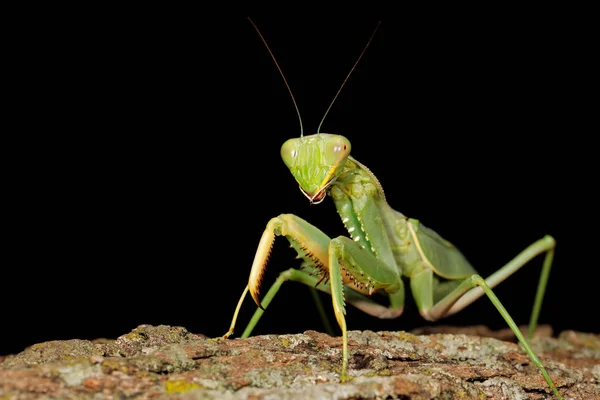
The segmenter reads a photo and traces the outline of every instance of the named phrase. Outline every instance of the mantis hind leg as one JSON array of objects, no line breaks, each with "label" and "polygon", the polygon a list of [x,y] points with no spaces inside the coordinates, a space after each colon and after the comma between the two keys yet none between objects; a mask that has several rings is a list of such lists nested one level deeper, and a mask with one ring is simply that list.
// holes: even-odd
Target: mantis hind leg
[{"label": "mantis hind leg", "polygon": [[[494,287],[518,270],[539,254],[545,253],[542,270],[539,280],[534,303],[530,319],[527,336],[531,338],[536,328],[552,264],[556,242],[552,237],[547,235],[534,243],[520,253],[508,263],[497,271],[488,277],[485,281],[490,288]],[[452,301],[452,297],[449,296],[445,301],[451,304],[450,309],[444,310],[444,299],[438,303],[439,310],[430,310],[430,313],[440,313],[440,316],[446,316],[451,315],[461,310],[466,307],[484,294],[484,291],[478,287],[471,290],[462,296],[457,300]]]},{"label": "mantis hind leg", "polygon": [[475,275],[453,284],[447,285],[446,290],[439,290],[441,286],[434,276],[432,269],[423,268],[411,277],[411,288],[421,315],[428,320],[433,321],[458,312],[483,295],[487,296],[507,323],[532,361],[538,368],[550,387],[558,398],[562,398],[545,368],[508,312],[491,289],[501,282],[537,255],[545,253],[545,257],[529,326],[528,336],[531,336],[535,328],[539,314],[553,258],[555,243],[553,237],[547,236],[528,247],[510,262],[485,280],[480,275]]},{"label": "mantis hind leg", "polygon": [[481,288],[482,292],[487,296],[504,319],[519,341],[532,362],[537,366],[550,388],[559,399],[563,399],[542,363],[531,347],[526,339],[508,312],[494,293],[486,281],[480,275],[474,275],[464,281],[453,291],[446,297],[456,299],[473,287]]}]

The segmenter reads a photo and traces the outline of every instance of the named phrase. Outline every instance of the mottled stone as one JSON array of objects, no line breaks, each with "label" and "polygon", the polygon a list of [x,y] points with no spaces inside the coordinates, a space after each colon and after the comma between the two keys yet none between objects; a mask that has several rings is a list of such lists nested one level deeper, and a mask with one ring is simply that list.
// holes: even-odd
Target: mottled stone
[{"label": "mottled stone", "polygon": [[[391,331],[349,331],[349,383],[339,383],[341,363],[341,338],[313,331],[291,335],[264,335],[243,339],[213,340],[191,333],[181,327],[143,325],[114,340],[105,339],[93,341],[77,340],[54,341],[33,345],[21,353],[4,357],[0,362],[0,399],[118,399],[125,398],[148,399],[369,399],[394,398],[433,399],[551,399],[552,395],[544,379],[517,343],[473,334],[474,330],[445,329],[429,335]],[[550,335],[541,335],[533,339],[532,344],[564,397],[575,400],[600,399],[600,352],[598,335],[567,331],[554,338]],[[475,327],[479,334],[486,331]]]}]

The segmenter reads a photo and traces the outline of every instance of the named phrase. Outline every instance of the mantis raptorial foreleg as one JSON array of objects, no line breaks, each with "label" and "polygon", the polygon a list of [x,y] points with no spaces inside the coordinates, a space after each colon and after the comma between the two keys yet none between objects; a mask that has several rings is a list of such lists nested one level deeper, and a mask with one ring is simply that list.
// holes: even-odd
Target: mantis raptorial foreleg
[{"label": "mantis raptorial foreleg", "polygon": [[348,338],[345,317],[344,286],[350,283],[344,279],[342,272],[353,279],[357,279],[357,273],[363,275],[370,295],[376,287],[383,288],[390,296],[390,308],[400,310],[404,307],[404,288],[402,280],[399,276],[394,277],[389,268],[383,262],[350,238],[341,236],[330,241],[328,256],[329,260],[328,267],[331,286],[331,294],[335,316],[342,331],[343,347],[343,362],[340,377],[342,381],[346,381],[346,373],[349,355],[348,348]]},{"label": "mantis raptorial foreleg", "polygon": [[[247,338],[262,315],[263,310],[270,302],[285,281],[293,280],[310,285],[331,294],[336,318],[342,331],[343,341],[343,359],[341,379],[345,381],[348,358],[348,342],[345,318],[345,301],[349,302],[358,308],[370,314],[385,318],[399,317],[403,309],[404,297],[404,287],[400,275],[356,242],[344,236],[331,239],[317,228],[296,216],[289,214],[284,214],[270,220],[260,240],[251,271],[249,283],[238,303],[232,324],[225,338],[232,335],[239,308],[248,290],[260,308],[255,314],[242,336]],[[313,269],[313,274],[304,271],[293,269],[283,272],[264,297],[262,303],[258,298],[259,288],[266,263],[273,243],[276,236],[285,236],[298,253]],[[370,295],[376,290],[384,290],[389,294],[390,308],[379,305],[356,290],[361,290]],[[344,290],[344,285],[353,285],[355,290],[348,289]]]}]

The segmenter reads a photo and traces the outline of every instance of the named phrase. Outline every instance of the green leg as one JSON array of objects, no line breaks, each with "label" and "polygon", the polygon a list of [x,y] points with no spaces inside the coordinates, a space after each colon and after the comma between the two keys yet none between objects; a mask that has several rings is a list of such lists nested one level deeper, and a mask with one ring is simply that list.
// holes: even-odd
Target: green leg
[{"label": "green leg", "polygon": [[385,281],[385,289],[390,296],[390,307],[402,310],[404,298],[404,288],[400,275],[393,276],[391,269],[387,268],[385,263],[366,251],[358,244],[349,238],[341,236],[332,240],[329,246],[329,272],[332,301],[335,315],[342,332],[343,347],[342,354],[343,360],[340,378],[342,382],[346,381],[346,375],[349,357],[347,328],[345,318],[345,291],[348,291],[342,277],[342,267],[346,276],[352,279],[361,279],[365,282],[370,282],[378,289],[382,289]]},{"label": "green leg", "polygon": [[343,243],[338,238],[332,241],[329,248],[329,274],[330,280],[332,301],[335,315],[342,333],[342,343],[343,341],[342,355],[343,361],[340,376],[340,381],[345,382],[347,378],[346,374],[349,356],[347,326],[346,327],[345,314],[344,287],[340,269],[339,260],[343,253]]},{"label": "green leg", "polygon": [[544,259],[542,271],[538,284],[538,287],[536,292],[536,296],[530,319],[528,330],[528,338],[532,338],[536,328],[547,284],[553,260],[555,243],[553,238],[547,237],[552,240],[548,245],[553,246],[547,250],[546,255]]},{"label": "green leg", "polygon": [[280,274],[261,301],[261,305],[264,309],[258,308],[256,311],[241,336],[243,338],[249,337],[260,319],[264,313],[264,311],[269,305],[281,287],[283,283],[289,280],[303,283],[312,287],[316,286],[320,278],[301,270],[290,268]]},{"label": "green leg", "polygon": [[[395,265],[388,265],[353,240],[342,236],[332,240],[315,226],[292,214],[283,214],[270,220],[260,240],[250,273],[248,284],[248,291],[259,307],[242,336],[249,336],[268,305],[286,280],[295,280],[331,293],[335,316],[342,331],[343,347],[343,362],[340,379],[345,381],[349,355],[348,350],[348,340],[344,309],[346,300],[362,310],[385,317],[401,313],[404,299],[403,286],[399,268]],[[285,236],[299,255],[316,275],[292,269],[282,273],[261,301],[259,295],[261,283],[272,246],[276,236]],[[379,290],[385,290],[389,295],[392,311],[380,311],[385,307],[376,305],[365,297]],[[329,284],[322,284],[323,278],[329,278]],[[344,289],[344,284],[356,290]],[[345,269],[342,279],[341,268]]]},{"label": "green leg", "polygon": [[532,361],[539,369],[550,387],[558,398],[563,399],[541,362],[524,337],[518,327],[502,304],[482,277],[475,275],[471,279],[474,285],[477,285],[483,289],[485,293],[500,313],[523,346],[526,352]]},{"label": "green leg", "polygon": [[531,360],[538,368],[550,387],[558,398],[562,399],[555,385],[539,359],[523,335],[514,321],[490,287],[486,281],[480,275],[474,275],[466,279],[451,292],[432,307],[433,308],[427,309],[432,302],[432,295],[433,291],[432,287],[427,283],[431,281],[432,270],[424,269],[420,273],[416,274],[411,280],[411,287],[417,303],[422,314],[429,320],[435,320],[447,315],[444,310],[452,309],[452,304],[454,304],[476,287],[481,289],[483,293],[487,296],[507,323],[521,344]]},{"label": "green leg", "polygon": [[[284,282],[289,281],[299,282],[328,294],[331,294],[330,284],[321,282],[318,286],[320,278],[305,271],[292,268],[282,272],[267,292],[261,303],[263,309],[259,308],[256,310],[241,336],[243,338],[249,337],[260,319],[277,293],[280,289]],[[345,291],[345,298],[348,303],[363,311],[375,316],[380,316],[380,318],[395,318],[401,314],[403,307],[404,291],[400,294],[390,295],[390,303],[389,307],[377,303],[368,297],[348,288]],[[231,326],[228,337],[232,334],[235,323],[235,318]],[[247,289],[238,303],[239,308],[241,304],[241,301],[247,292]],[[235,317],[240,310],[236,309]]]},{"label": "green leg", "polygon": [[[551,236],[546,236],[528,247],[503,267],[491,275],[486,280],[486,284],[491,288],[493,288],[511,275],[539,254],[546,253],[545,256],[536,294],[535,300],[530,319],[528,331],[528,337],[531,338],[535,330],[542,305],[544,295],[553,260],[555,241]],[[442,312],[445,316],[454,314],[469,305],[483,295],[484,291],[479,287],[471,290],[451,305],[448,311]]]},{"label": "green leg", "polygon": [[321,318],[321,321],[326,332],[331,336],[335,336],[335,332],[327,316],[323,303],[317,290],[313,287],[309,287],[309,290]]}]

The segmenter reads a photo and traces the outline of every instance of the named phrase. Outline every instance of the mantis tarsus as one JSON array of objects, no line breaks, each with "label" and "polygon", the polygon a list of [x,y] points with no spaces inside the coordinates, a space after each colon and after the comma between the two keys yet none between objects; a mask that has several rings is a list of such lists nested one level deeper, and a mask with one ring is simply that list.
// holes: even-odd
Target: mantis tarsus
[{"label": "mantis tarsus", "polygon": [[[529,325],[528,337],[532,336],[536,326],[554,254],[555,242],[551,236],[545,236],[528,247],[507,264],[485,279],[481,277],[457,248],[415,219],[407,217],[392,208],[387,202],[383,189],[375,175],[364,165],[351,156],[351,143],[341,135],[321,133],[303,136],[301,119],[301,137],[287,140],[281,147],[281,157],[298,183],[303,194],[313,203],[320,203],[328,194],[332,199],[350,237],[340,236],[332,239],[316,227],[292,214],[283,214],[270,220],[260,240],[251,270],[248,283],[237,305],[230,329],[222,338],[227,338],[232,335],[239,310],[248,291],[259,307],[242,335],[249,336],[266,308],[285,281],[296,281],[316,288],[331,295],[334,313],[342,333],[342,362],[340,381],[346,381],[349,356],[345,304],[347,302],[368,314],[379,318],[397,318],[402,314],[405,294],[403,277],[408,280],[413,297],[421,315],[427,320],[434,321],[458,312],[485,294],[489,298],[516,336],[533,363],[537,366],[555,395],[562,398],[545,368],[511,317],[491,289],[497,285],[538,255],[545,254],[544,261]],[[260,303],[259,289],[268,258],[276,236],[285,236],[303,261],[301,270],[293,268],[282,272]],[[291,90],[264,38],[250,19],[271,55],[291,95]],[[390,304],[385,306],[373,300],[374,293],[386,294]],[[371,42],[372,36],[344,81],[343,86]],[[292,95],[293,102],[300,117],[296,103]]]}]

